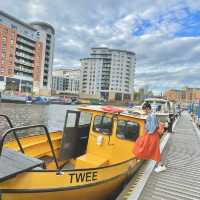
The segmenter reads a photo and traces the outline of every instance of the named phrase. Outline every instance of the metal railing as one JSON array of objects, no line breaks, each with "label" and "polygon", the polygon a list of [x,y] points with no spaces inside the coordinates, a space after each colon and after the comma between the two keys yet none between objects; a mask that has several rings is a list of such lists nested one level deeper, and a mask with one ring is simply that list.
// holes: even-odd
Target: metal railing
[{"label": "metal railing", "polygon": [[[20,142],[19,137],[18,139],[17,135],[15,131],[13,131],[13,134],[16,140],[21,152],[24,153],[24,151]],[[6,119],[7,123],[8,123],[10,128],[13,128],[14,127],[11,121],[7,115],[0,114],[0,117],[2,117]]]},{"label": "metal railing", "polygon": [[[59,169],[59,167],[55,152],[53,146],[50,135],[46,126],[41,124],[36,124],[38,125],[23,126],[21,127],[11,128],[6,131],[1,135],[0,136],[0,157],[2,153],[2,152],[5,139],[9,134],[13,133],[15,137],[16,140],[19,141],[19,139],[16,133],[16,131],[22,130],[26,130],[32,128],[43,128],[47,137],[50,148],[56,165],[57,169]],[[20,142],[18,143],[19,147],[21,146],[20,150],[22,150],[24,154],[24,152],[23,148],[20,143]]]}]

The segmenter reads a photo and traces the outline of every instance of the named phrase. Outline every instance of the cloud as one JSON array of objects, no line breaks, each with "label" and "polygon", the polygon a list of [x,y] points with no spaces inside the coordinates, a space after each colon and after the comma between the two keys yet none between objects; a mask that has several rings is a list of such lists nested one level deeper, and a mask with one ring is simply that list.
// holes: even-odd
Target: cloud
[{"label": "cloud", "polygon": [[135,52],[137,57],[136,70],[136,87],[149,84],[153,90],[162,90],[169,86],[175,87],[187,84],[194,86],[200,85],[200,81],[197,77],[199,64],[200,46],[199,42],[200,38],[200,13],[200,5],[199,1],[193,0],[162,0],[158,1],[152,0],[137,0],[133,1],[125,0],[103,0],[99,1],[87,0],[78,0],[74,1],[68,0],[59,0],[55,1],[45,0],[23,0],[19,1],[10,0],[0,1],[0,8],[5,11],[18,18],[27,22],[38,20],[47,22],[53,25],[56,31],[55,55],[54,64],[55,67],[61,66],[72,67],[80,66],[79,58],[88,57],[91,47],[102,46],[106,46],[112,48],[127,49]]}]

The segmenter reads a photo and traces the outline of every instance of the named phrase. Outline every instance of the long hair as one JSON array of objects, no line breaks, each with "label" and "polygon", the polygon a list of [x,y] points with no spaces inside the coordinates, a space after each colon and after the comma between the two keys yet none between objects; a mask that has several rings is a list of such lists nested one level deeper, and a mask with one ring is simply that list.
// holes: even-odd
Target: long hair
[{"label": "long hair", "polygon": [[148,109],[152,110],[151,109],[151,104],[149,102],[145,102],[142,107],[143,110]]}]

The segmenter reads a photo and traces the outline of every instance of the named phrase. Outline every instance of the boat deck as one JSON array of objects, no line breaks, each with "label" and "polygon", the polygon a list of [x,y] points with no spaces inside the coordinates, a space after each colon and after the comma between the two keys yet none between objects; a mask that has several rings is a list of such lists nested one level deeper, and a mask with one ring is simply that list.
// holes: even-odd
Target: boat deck
[{"label": "boat deck", "polygon": [[125,191],[124,190],[116,200],[137,200],[180,200],[199,200],[200,198],[200,155],[200,133],[197,128],[193,124],[191,118],[188,113],[184,112],[177,122],[173,132],[169,137],[164,150],[162,154],[164,163],[167,165],[167,170],[163,172],[157,173],[154,172],[153,169],[155,165],[148,161],[138,172],[134,178],[130,182]]}]

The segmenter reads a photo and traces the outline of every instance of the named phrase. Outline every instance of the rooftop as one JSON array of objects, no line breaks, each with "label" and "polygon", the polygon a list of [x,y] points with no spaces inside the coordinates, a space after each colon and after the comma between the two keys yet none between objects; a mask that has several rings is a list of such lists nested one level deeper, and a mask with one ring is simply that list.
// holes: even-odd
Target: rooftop
[{"label": "rooftop", "polygon": [[42,27],[49,28],[52,30],[53,34],[55,34],[55,30],[53,26],[48,23],[39,21],[34,21],[36,22],[31,22],[30,25],[37,25]]},{"label": "rooftop", "polygon": [[126,50],[116,49],[110,49],[106,47],[94,47],[90,49],[94,50],[97,49],[102,49],[103,51],[103,49],[111,51],[117,51],[129,53],[135,55],[136,55],[134,52]]},{"label": "rooftop", "polygon": [[28,28],[34,30],[32,31],[36,31],[37,30],[30,25],[29,24],[22,21],[8,14],[1,10],[0,11],[0,15],[5,16],[3,17],[9,18],[9,19],[14,21]]}]

